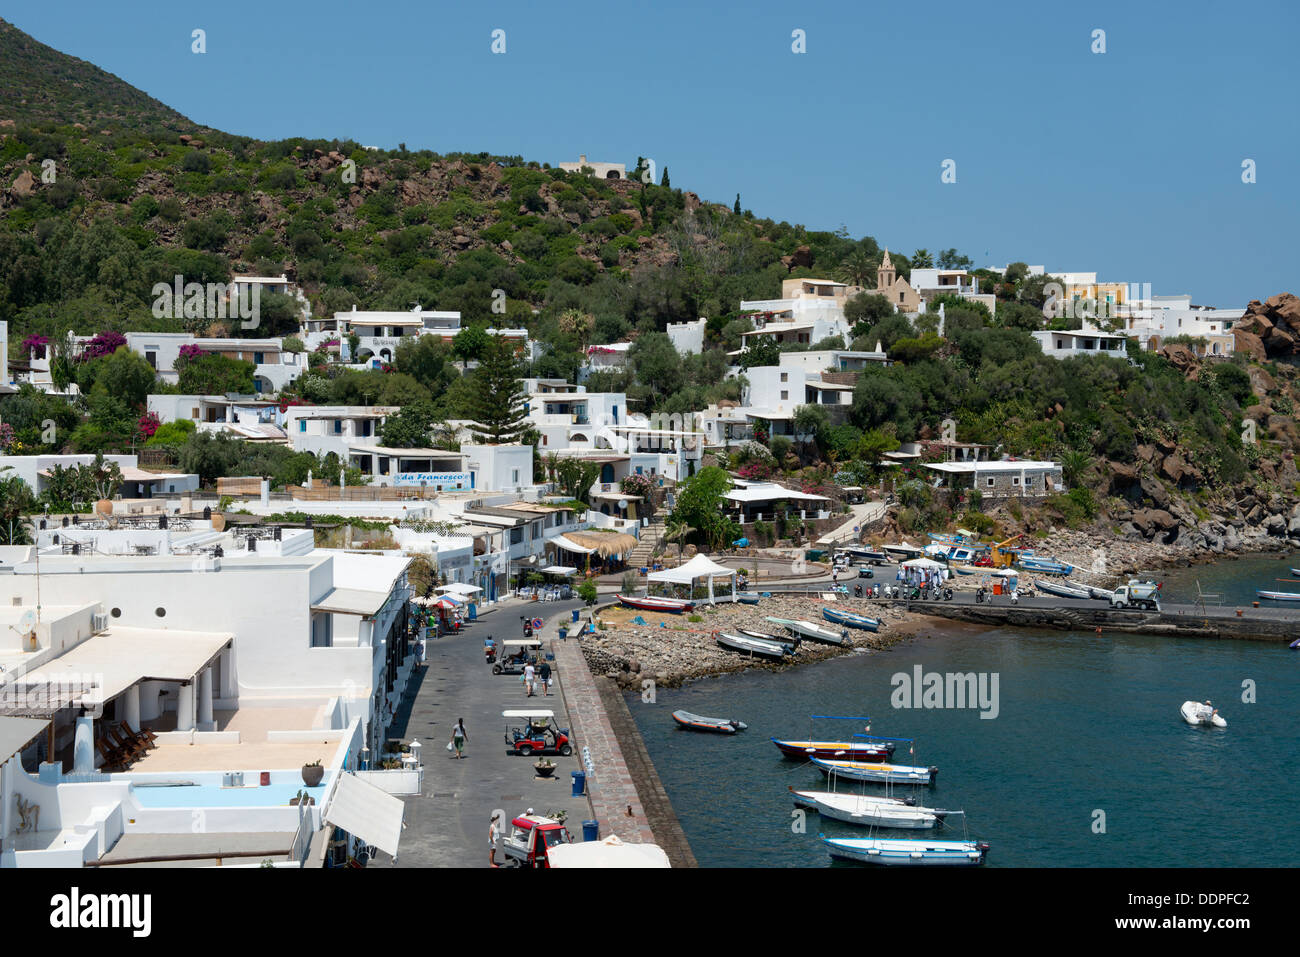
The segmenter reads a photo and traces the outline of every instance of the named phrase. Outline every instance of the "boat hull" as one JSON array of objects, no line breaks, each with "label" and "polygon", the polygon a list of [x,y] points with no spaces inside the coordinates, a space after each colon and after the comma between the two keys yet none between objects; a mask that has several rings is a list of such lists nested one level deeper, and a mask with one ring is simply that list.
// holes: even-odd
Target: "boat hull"
[{"label": "boat hull", "polygon": [[882,865],[917,866],[978,866],[984,864],[989,845],[975,842],[908,840],[852,839],[830,839],[823,836],[822,840],[832,858]]},{"label": "boat hull", "polygon": [[840,759],[827,759],[813,758],[811,762],[827,774],[847,779],[883,783],[906,783],[922,785],[932,785],[938,773],[938,767],[921,767],[868,762],[859,762]]},{"label": "boat hull", "polygon": [[891,799],[830,792],[795,792],[796,803],[804,807],[816,810],[821,817],[857,826],[878,827],[907,830],[931,829],[939,825],[948,812],[931,808],[908,806]]},{"label": "boat hull", "polygon": [[1187,701],[1181,706],[1180,713],[1185,722],[1191,725],[1197,726],[1225,728],[1227,723],[1225,719],[1210,708],[1197,702]]},{"label": "boat hull", "polygon": [[1088,591],[1063,584],[1058,584],[1035,579],[1034,583],[1036,588],[1040,591],[1060,597],[1089,600],[1091,596]]},{"label": "boat hull", "polygon": [[850,645],[851,641],[846,635],[819,626],[812,622],[801,620],[792,620],[767,617],[767,621],[784,627],[802,637],[811,640],[829,644],[841,646]]},{"label": "boat hull", "polygon": [[777,661],[784,660],[790,653],[785,645],[748,638],[736,635],[719,634],[716,639],[717,643],[724,648],[741,653]]},{"label": "boat hull", "polygon": [[831,623],[877,633],[879,626],[879,621],[871,618],[853,613],[839,611],[828,608],[822,608],[822,617]]},{"label": "boat hull", "polygon": [[890,742],[875,743],[798,740],[783,740],[772,738],[773,742],[785,757],[802,760],[819,759],[832,760],[838,757],[850,756],[868,762],[875,760],[887,760],[895,750],[894,744]]},{"label": "boat hull", "polygon": [[1275,591],[1257,590],[1257,598],[1277,601],[1294,602],[1300,602],[1300,593],[1280,592]]},{"label": "boat hull", "polygon": [[615,596],[622,606],[643,610],[663,612],[678,614],[692,609],[694,603],[684,600],[629,596],[619,594]]},{"label": "boat hull", "polygon": [[739,731],[748,728],[745,723],[728,719],[712,718],[679,710],[672,712],[672,716],[679,726],[692,730],[733,735]]}]

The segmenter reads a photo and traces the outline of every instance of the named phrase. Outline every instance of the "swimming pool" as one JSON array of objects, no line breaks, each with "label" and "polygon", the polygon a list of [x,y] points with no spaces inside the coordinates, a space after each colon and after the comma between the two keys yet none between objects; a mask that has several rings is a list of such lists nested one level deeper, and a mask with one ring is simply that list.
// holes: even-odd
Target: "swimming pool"
[{"label": "swimming pool", "polygon": [[265,786],[226,787],[199,784],[191,786],[133,787],[133,794],[144,808],[208,807],[262,807],[285,806],[301,791],[305,791],[320,805],[326,793],[326,783],[313,787],[307,787],[300,781],[295,783],[275,783]]}]

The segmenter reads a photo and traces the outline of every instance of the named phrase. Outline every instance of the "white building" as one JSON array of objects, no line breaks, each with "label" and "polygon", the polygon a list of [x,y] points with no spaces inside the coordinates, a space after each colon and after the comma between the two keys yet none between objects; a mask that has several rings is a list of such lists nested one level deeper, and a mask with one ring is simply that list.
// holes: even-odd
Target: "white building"
[{"label": "white building", "polygon": [[704,344],[707,325],[707,319],[702,317],[692,322],[671,323],[667,325],[666,331],[678,352],[684,355],[691,354],[701,354],[704,350]]},{"label": "white building", "polygon": [[829,280],[808,278],[783,280],[782,298],[773,300],[741,301],[741,311],[750,313],[756,329],[743,334],[743,342],[747,345],[756,337],[770,338],[785,344],[811,344],[836,335],[848,336],[850,331],[843,310],[845,303],[864,289]]},{"label": "white building", "polygon": [[388,417],[400,411],[397,407],[300,405],[289,407],[278,417],[295,452],[305,451],[320,455],[333,453],[347,460],[355,447],[363,445],[376,445],[382,434],[384,424]]},{"label": "white building", "polygon": [[981,303],[993,314],[996,308],[996,296],[992,294],[980,294],[978,277],[971,277],[965,269],[912,268],[908,281],[921,297],[923,303],[928,303],[937,296],[947,294],[955,295],[968,300]]},{"label": "white building", "polygon": [[[206,352],[218,354],[230,359],[248,361],[254,364],[254,385],[258,392],[273,393],[278,392],[308,369],[306,353],[284,353],[282,338],[259,339],[200,337],[187,333],[151,333],[129,332],[125,334],[128,348],[142,355],[156,371],[162,381],[174,384],[180,379],[175,365],[184,346],[194,346]],[[94,337],[77,336],[77,346],[83,346]]]},{"label": "white building", "polygon": [[1171,338],[1185,336],[1205,340],[1194,348],[1199,355],[1230,356],[1235,352],[1235,338],[1231,331],[1244,315],[1243,309],[1224,309],[1193,305],[1189,295],[1173,296],[1153,296],[1148,300],[1132,303],[1136,307],[1126,321],[1126,332],[1136,339],[1143,349],[1158,350]]},{"label": "white building", "polygon": [[359,338],[356,355],[344,357],[356,361],[364,361],[373,357],[387,363],[392,361],[403,339],[423,335],[436,335],[449,343],[461,330],[461,315],[459,311],[425,310],[417,306],[407,311],[359,311],[354,306],[351,311],[334,313],[335,329],[316,332],[312,335],[320,341],[308,343],[311,347],[326,339],[340,338],[345,348],[349,335],[354,334]]},{"label": "white building", "polygon": [[1074,330],[1051,330],[1037,331],[1030,333],[1039,343],[1044,354],[1058,359],[1082,355],[1105,355],[1127,360],[1126,335],[1107,332],[1084,319],[1081,328]]},{"label": "white building", "polygon": [[592,177],[600,179],[612,179],[627,180],[626,164],[588,161],[586,154],[581,154],[578,162],[562,162],[558,164],[560,169],[567,172],[581,172],[585,169],[590,169]]},{"label": "white building", "polygon": [[465,458],[465,468],[473,477],[470,487],[484,491],[511,492],[518,493],[533,485],[533,446],[514,444],[491,445],[487,444],[462,444],[460,454]]},{"label": "white building", "polygon": [[[256,288],[261,291],[286,295],[296,300],[302,323],[311,319],[310,303],[297,284],[283,275],[277,277],[249,276],[234,275],[231,282],[232,300],[239,296],[245,301],[251,300],[251,291]],[[245,292],[246,287],[249,291]]]}]

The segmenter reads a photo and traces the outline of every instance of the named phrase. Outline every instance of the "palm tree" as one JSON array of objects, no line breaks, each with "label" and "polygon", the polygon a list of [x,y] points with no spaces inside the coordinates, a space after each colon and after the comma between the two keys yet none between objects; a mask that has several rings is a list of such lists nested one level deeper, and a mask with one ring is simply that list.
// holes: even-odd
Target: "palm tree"
[{"label": "palm tree", "polygon": [[696,529],[680,519],[670,518],[667,522],[662,537],[665,541],[677,544],[679,549],[679,565],[682,561],[685,541]]},{"label": "palm tree", "polygon": [[1070,486],[1078,486],[1084,473],[1091,465],[1093,459],[1085,452],[1073,449],[1064,453],[1061,460],[1063,477]]},{"label": "palm tree", "polygon": [[933,268],[934,264],[933,259],[928,250],[923,247],[914,251],[910,260],[910,264],[912,268]]},{"label": "palm tree", "polygon": [[871,259],[861,248],[853,250],[841,263],[839,269],[838,279],[846,284],[868,288],[874,288],[879,264]]}]

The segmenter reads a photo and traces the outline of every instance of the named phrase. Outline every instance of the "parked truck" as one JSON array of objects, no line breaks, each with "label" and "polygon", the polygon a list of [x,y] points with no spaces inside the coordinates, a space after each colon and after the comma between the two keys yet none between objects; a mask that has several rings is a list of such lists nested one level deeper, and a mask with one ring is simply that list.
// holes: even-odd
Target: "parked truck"
[{"label": "parked truck", "polygon": [[1125,585],[1116,588],[1110,599],[1110,607],[1115,608],[1124,608],[1160,611],[1159,594],[1161,585],[1155,582],[1132,579]]}]

